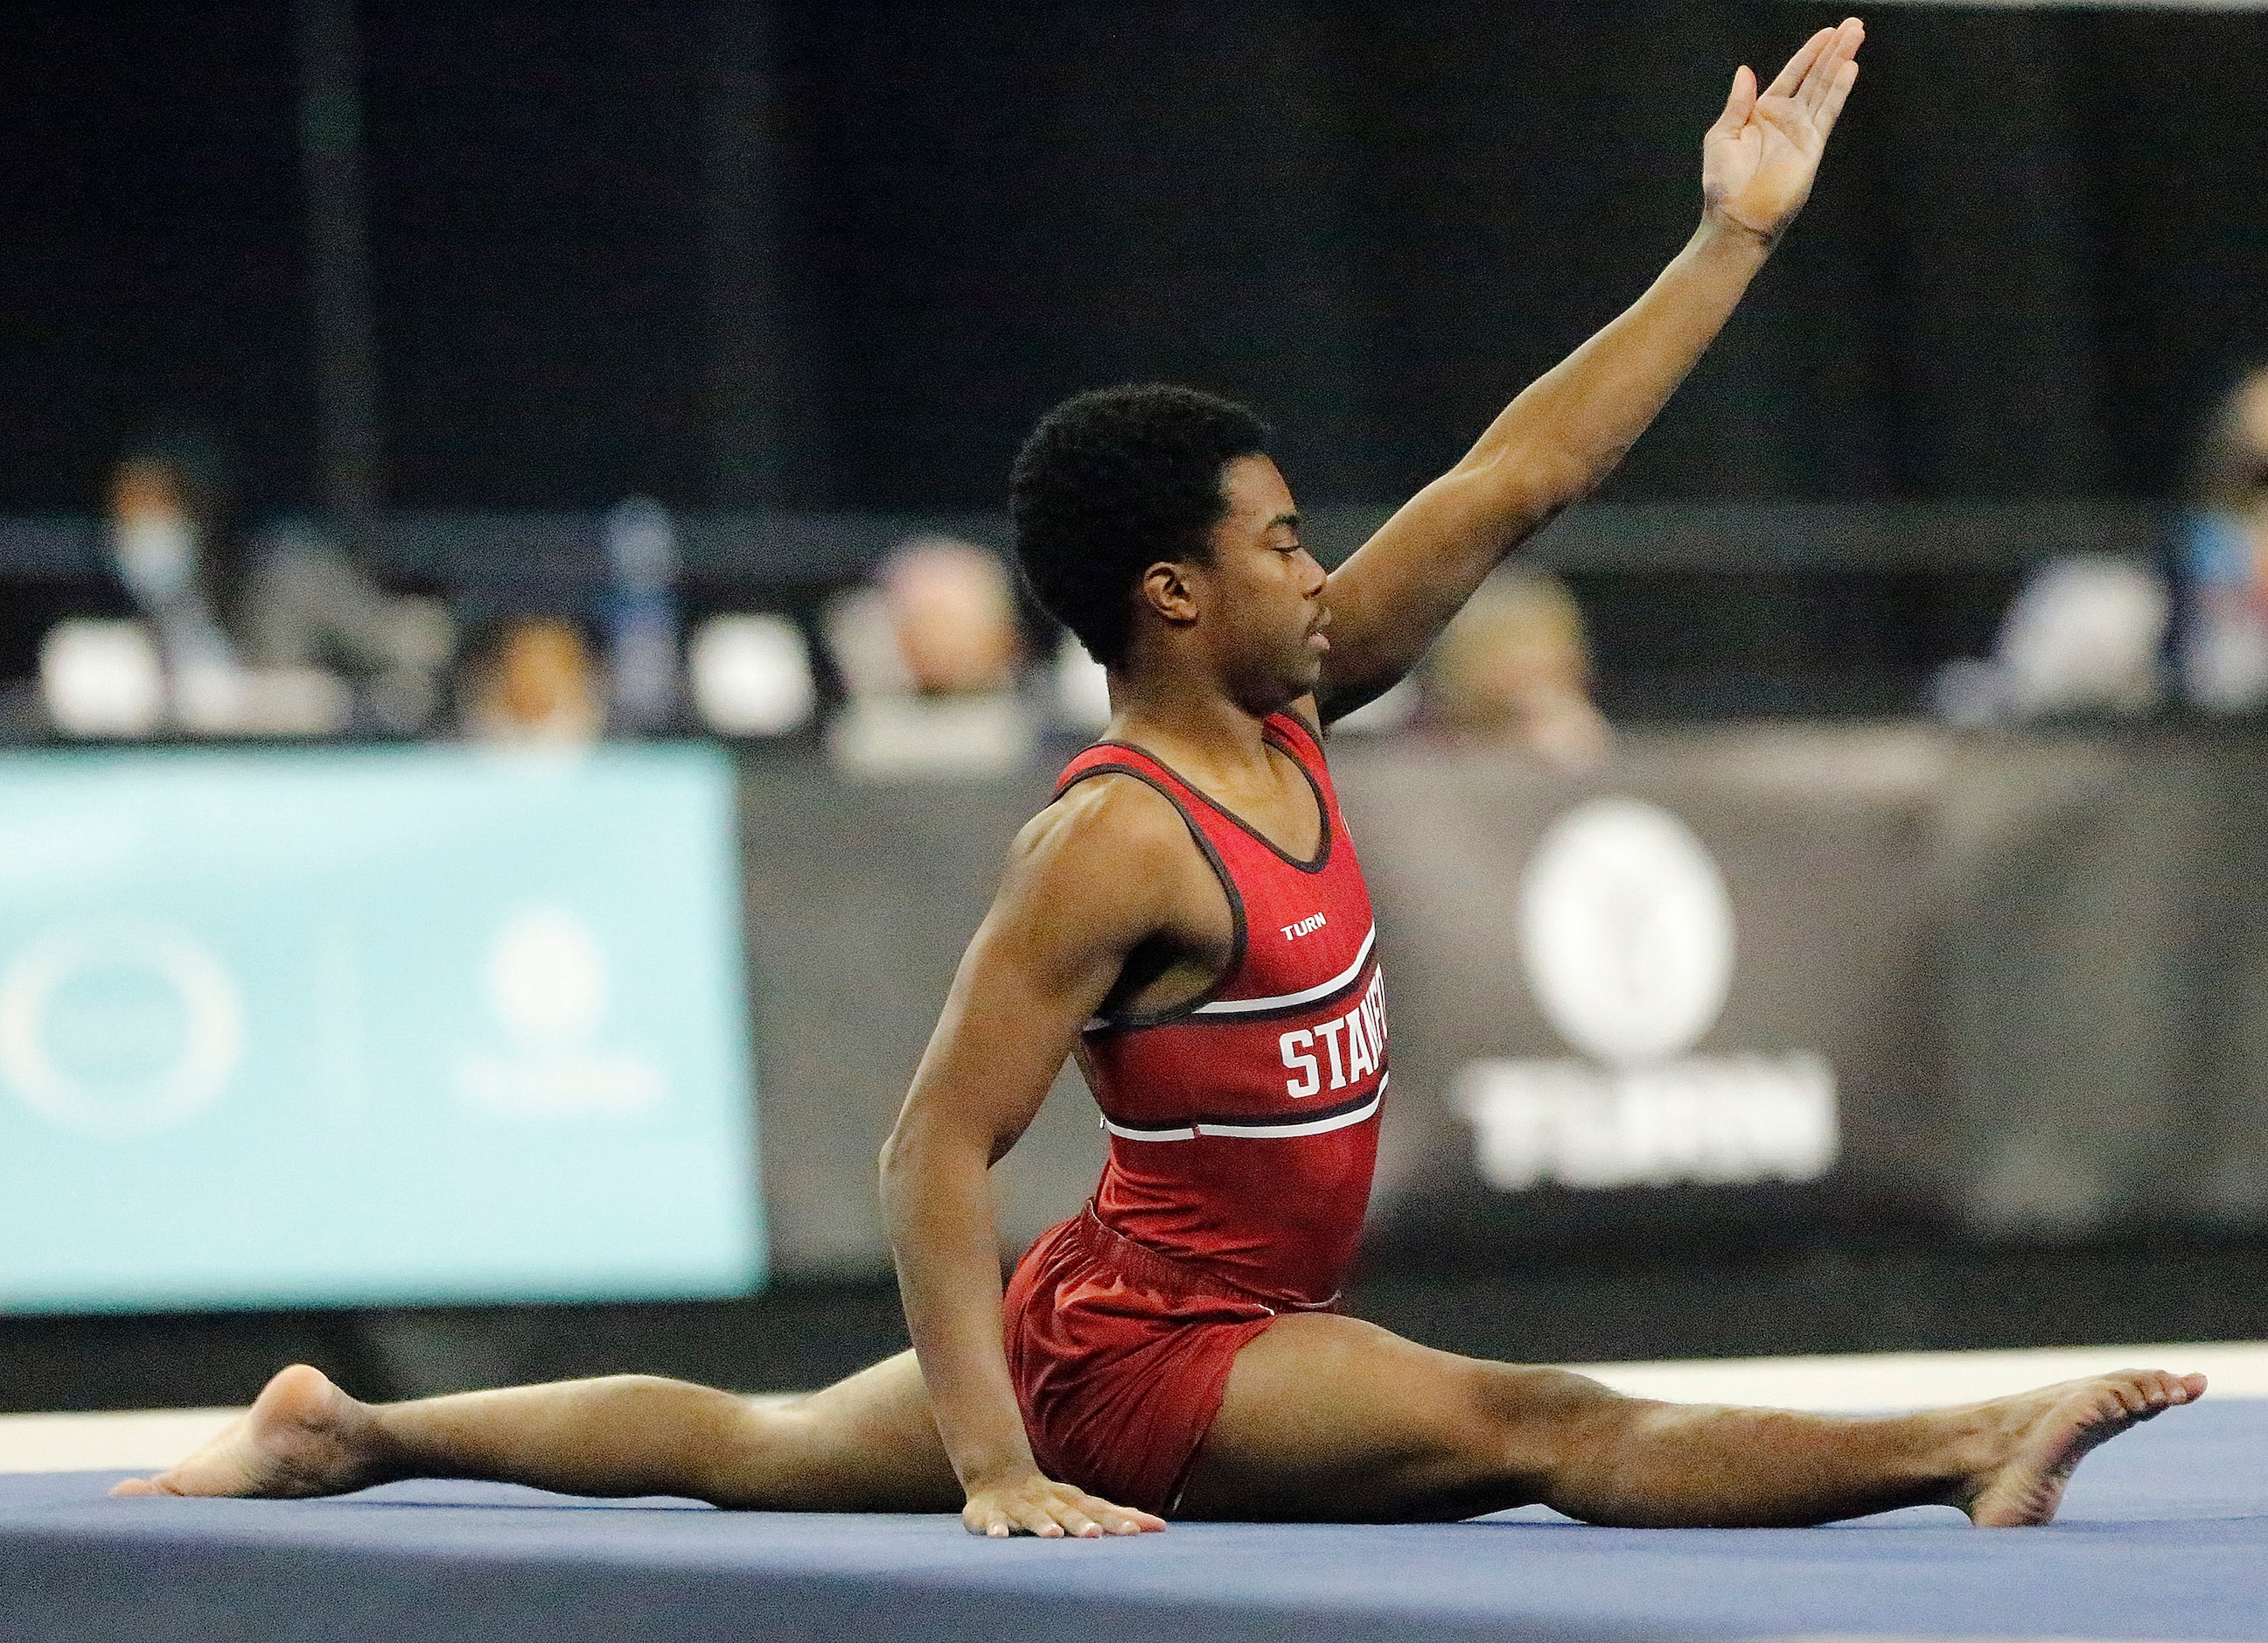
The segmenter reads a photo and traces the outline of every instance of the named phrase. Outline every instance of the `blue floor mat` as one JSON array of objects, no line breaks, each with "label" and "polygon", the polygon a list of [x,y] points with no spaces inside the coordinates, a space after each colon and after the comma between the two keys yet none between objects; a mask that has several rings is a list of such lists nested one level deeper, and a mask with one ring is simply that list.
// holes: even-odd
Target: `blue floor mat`
[{"label": "blue floor mat", "polygon": [[1563,1639],[1842,1636],[2268,1639],[2268,1403],[2205,1403],[2148,1424],[2098,1451],[2078,1472],[2058,1523],[2042,1529],[1980,1533],[1950,1510],[1922,1508],[1814,1530],[1633,1531],[1587,1529],[1536,1508],[1447,1527],[1178,1525],[1163,1535],[1096,1542],[981,1542],[947,1518],[722,1513],[681,1502],[593,1502],[494,1485],[410,1483],[321,1502],[107,1500],[112,1473],[0,1477],[0,1639],[232,1638],[292,1639]]}]

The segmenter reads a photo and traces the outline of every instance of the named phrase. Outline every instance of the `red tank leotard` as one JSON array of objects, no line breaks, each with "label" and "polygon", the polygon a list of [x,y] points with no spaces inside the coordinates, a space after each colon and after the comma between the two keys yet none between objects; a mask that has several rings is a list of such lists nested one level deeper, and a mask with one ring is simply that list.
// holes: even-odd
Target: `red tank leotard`
[{"label": "red tank leotard", "polygon": [[1360,1231],[1374,1165],[1381,1098],[1388,1084],[1386,1019],[1371,905],[1319,744],[1297,718],[1275,714],[1263,733],[1308,778],[1321,814],[1321,837],[1313,860],[1295,860],[1145,752],[1107,741],[1084,750],[1064,770],[1056,793],[1105,772],[1140,779],[1174,804],[1223,886],[1234,920],[1234,946],[1222,974],[1203,995],[1166,1011],[1091,1020],[1078,1053],[1110,1137],[1108,1161],[1089,1211],[1042,1236],[1020,1264],[1007,1295],[1007,1349],[1036,1454],[1049,1472],[1131,1507],[1170,1509],[1219,1406],[1235,1352],[1282,1311],[1331,1308]]}]

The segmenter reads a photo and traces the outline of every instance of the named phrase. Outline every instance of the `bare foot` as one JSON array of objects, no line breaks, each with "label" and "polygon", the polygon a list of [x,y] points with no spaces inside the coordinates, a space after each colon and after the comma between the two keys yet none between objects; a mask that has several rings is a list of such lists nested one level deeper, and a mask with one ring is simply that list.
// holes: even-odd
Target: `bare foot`
[{"label": "bare foot", "polygon": [[110,1492],[114,1497],[151,1495],[297,1498],[342,1493],[379,1481],[370,1458],[373,1435],[369,1411],[311,1367],[295,1364],[274,1376],[245,1416],[180,1464],[152,1478],[124,1480]]},{"label": "bare foot", "polygon": [[2134,1370],[2064,1383],[1984,1406],[1986,1411],[2000,1417],[1999,1430],[2006,1441],[1996,1462],[1980,1470],[1958,1504],[1979,1527],[2007,1527],[2044,1524],[2053,1517],[2073,1470],[2093,1448],[2166,1409],[2195,1401],[2205,1392],[2205,1376]]}]

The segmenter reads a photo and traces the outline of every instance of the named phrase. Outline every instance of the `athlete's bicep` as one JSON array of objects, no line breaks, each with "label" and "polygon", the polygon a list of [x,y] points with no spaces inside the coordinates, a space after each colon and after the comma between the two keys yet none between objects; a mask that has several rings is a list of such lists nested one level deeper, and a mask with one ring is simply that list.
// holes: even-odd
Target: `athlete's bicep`
[{"label": "athlete's bicep", "polygon": [[1040,1108],[1082,1024],[1109,989],[1118,967],[1092,940],[1051,941],[1018,925],[1042,914],[1024,897],[1003,897],[966,951],[908,1097],[908,1111],[981,1138],[995,1160],[1019,1138]]},{"label": "athlete's bicep", "polygon": [[1019,836],[996,900],[963,955],[943,1011],[909,1091],[901,1127],[909,1120],[984,1146],[994,1160],[1005,1152],[1035,1116],[1083,1027],[1115,984],[1130,952],[1157,931],[1165,917],[1160,830],[1141,804],[1087,793],[1042,814]]}]

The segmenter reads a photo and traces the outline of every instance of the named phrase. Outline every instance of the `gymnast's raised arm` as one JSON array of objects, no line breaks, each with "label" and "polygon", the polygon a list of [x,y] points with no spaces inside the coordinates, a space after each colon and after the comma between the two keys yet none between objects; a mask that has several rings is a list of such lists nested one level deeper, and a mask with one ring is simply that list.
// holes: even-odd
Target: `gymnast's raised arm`
[{"label": "gymnast's raised arm", "polygon": [[1565,508],[1594,489],[1634,443],[1719,330],[1810,190],[1825,144],[1855,80],[1863,27],[1855,18],[1812,37],[1761,94],[1749,68],[1738,69],[1725,109],[1703,139],[1703,220],[1690,242],[1638,300],[1510,403],[1458,464],[1413,497],[1330,578],[1331,648],[1317,696],[1326,718],[1349,712],[1403,676],[1495,565]]}]

